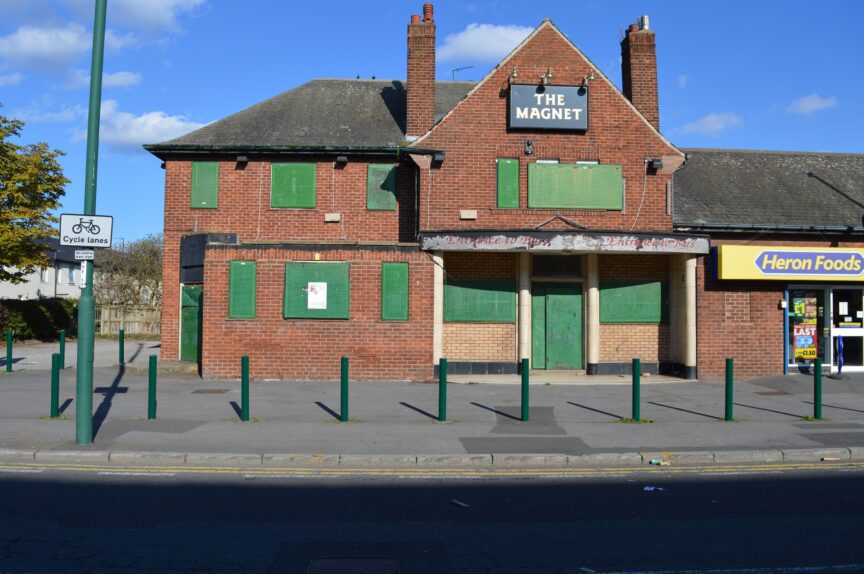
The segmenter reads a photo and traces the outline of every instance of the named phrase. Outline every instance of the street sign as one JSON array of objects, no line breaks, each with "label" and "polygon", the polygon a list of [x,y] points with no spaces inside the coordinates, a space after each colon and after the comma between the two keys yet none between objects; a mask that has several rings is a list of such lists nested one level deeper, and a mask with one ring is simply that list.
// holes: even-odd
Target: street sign
[{"label": "street sign", "polygon": [[61,214],[60,223],[60,245],[67,246],[94,248],[110,248],[112,243],[113,216],[84,215],[80,214]]},{"label": "street sign", "polygon": [[94,260],[94,251],[90,250],[75,250],[75,261]]}]

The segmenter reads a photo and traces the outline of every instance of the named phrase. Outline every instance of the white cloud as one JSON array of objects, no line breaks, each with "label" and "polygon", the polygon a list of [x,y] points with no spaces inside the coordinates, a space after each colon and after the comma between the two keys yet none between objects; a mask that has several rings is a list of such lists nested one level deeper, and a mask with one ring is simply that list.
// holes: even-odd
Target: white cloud
[{"label": "white cloud", "polygon": [[[102,80],[103,87],[130,87],[140,84],[143,76],[139,73],[124,71],[113,73],[103,73]],[[71,73],[71,77],[66,87],[73,89],[89,86],[90,80],[90,75],[86,70],[80,69],[76,69]]]},{"label": "white cloud", "polygon": [[[116,149],[133,150],[138,150],[143,143],[156,143],[175,138],[204,126],[204,124],[193,122],[182,116],[170,116],[161,111],[148,112],[137,116],[131,113],[120,111],[116,100],[106,100],[102,103],[101,112],[100,141],[105,144]],[[86,139],[86,130],[76,130],[74,134],[75,139],[82,140]]]},{"label": "white cloud", "polygon": [[689,81],[689,75],[686,74],[682,74],[678,76],[677,80],[677,84],[679,89],[684,89],[687,85]]},{"label": "white cloud", "polygon": [[0,87],[5,86],[12,86],[20,84],[23,79],[23,75],[19,73],[11,73],[13,74],[0,75]]},{"label": "white cloud", "polygon": [[833,108],[838,105],[838,99],[832,96],[824,98],[815,93],[802,97],[789,104],[787,108],[787,112],[804,116],[809,115],[820,110]]},{"label": "white cloud", "polygon": [[[180,28],[178,20],[182,14],[193,12],[205,4],[207,0],[112,0],[109,4],[108,15],[112,24],[148,32],[177,32]],[[88,16],[92,18],[93,4],[92,0],[65,0],[66,4],[74,9],[78,15],[82,17]]]},{"label": "white cloud", "polygon": [[464,31],[446,36],[443,45],[438,51],[438,56],[441,61],[454,60],[470,60],[488,62],[494,62],[500,60],[508,54],[534,30],[530,27],[507,25],[479,24],[473,23],[468,25]]},{"label": "white cloud", "polygon": [[[13,33],[0,38],[0,56],[12,64],[42,70],[59,70],[69,66],[82,55],[92,50],[92,34],[79,24],[69,24],[64,27],[41,27],[21,26]],[[105,37],[105,47],[111,49],[120,49],[135,42],[135,38],[130,34],[120,36],[108,30]]]},{"label": "white cloud", "polygon": [[714,113],[706,115],[694,122],[686,124],[677,131],[683,134],[692,134],[716,136],[725,131],[740,127],[743,123],[739,115],[731,112],[725,113]]},{"label": "white cloud", "polygon": [[86,116],[86,110],[81,105],[69,106],[63,106],[58,110],[51,110],[45,109],[44,103],[34,105],[29,108],[15,111],[15,116],[29,123],[68,123]]}]

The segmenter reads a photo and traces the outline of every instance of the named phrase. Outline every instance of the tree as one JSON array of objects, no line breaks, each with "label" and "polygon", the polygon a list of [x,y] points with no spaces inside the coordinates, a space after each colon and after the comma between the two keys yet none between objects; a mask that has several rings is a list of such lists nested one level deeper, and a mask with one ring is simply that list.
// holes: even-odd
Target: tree
[{"label": "tree", "polygon": [[57,236],[56,224],[58,220],[51,212],[60,206],[59,200],[65,193],[64,187],[68,182],[58,161],[63,152],[49,148],[45,143],[19,145],[7,140],[19,136],[24,125],[22,121],[0,115],[0,281],[18,283],[24,281],[25,276],[37,269],[49,266],[50,262],[45,253],[46,246],[36,240]]},{"label": "tree", "polygon": [[126,243],[119,249],[96,249],[94,264],[98,273],[94,278],[94,296],[98,304],[118,306],[126,310],[135,307],[149,307],[153,308],[161,306],[162,250],[162,235],[156,235]]}]

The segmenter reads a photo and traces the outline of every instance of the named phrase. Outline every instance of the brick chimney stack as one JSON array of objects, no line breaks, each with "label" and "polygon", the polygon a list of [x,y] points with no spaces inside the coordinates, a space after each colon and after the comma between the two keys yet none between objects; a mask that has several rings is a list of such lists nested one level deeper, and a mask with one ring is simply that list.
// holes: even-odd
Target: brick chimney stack
[{"label": "brick chimney stack", "polygon": [[422,22],[419,15],[412,15],[408,30],[407,111],[406,135],[410,139],[421,136],[432,128],[435,118],[435,24],[433,18],[433,5],[427,2],[423,7],[423,15]]},{"label": "brick chimney stack", "polygon": [[656,57],[655,34],[649,27],[649,21],[647,16],[642,16],[637,24],[631,24],[621,43],[622,57],[622,75],[623,93],[654,127],[659,130],[659,106]]}]

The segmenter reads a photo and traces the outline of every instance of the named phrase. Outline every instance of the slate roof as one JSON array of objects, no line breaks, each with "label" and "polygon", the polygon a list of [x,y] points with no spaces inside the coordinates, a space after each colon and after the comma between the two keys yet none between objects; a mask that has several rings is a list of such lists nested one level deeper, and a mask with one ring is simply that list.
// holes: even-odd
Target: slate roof
[{"label": "slate roof", "polygon": [[673,219],[675,227],[693,229],[759,229],[785,231],[841,231],[851,229],[864,232],[864,155],[849,154],[707,149],[683,149],[688,154],[685,166],[674,174]]},{"label": "slate roof", "polygon": [[[404,82],[399,80],[367,80],[316,79],[178,138],[157,144],[143,146],[158,156],[166,152],[217,151],[287,151],[301,149],[323,149],[342,150],[391,148],[405,144],[406,108],[406,94]],[[476,84],[472,82],[436,82],[436,122],[457,104]]]},{"label": "slate roof", "polygon": [[36,240],[37,243],[45,245],[45,252],[51,261],[56,261],[77,263],[75,256],[76,247],[67,246],[61,246],[59,238],[55,237],[47,238]]}]

